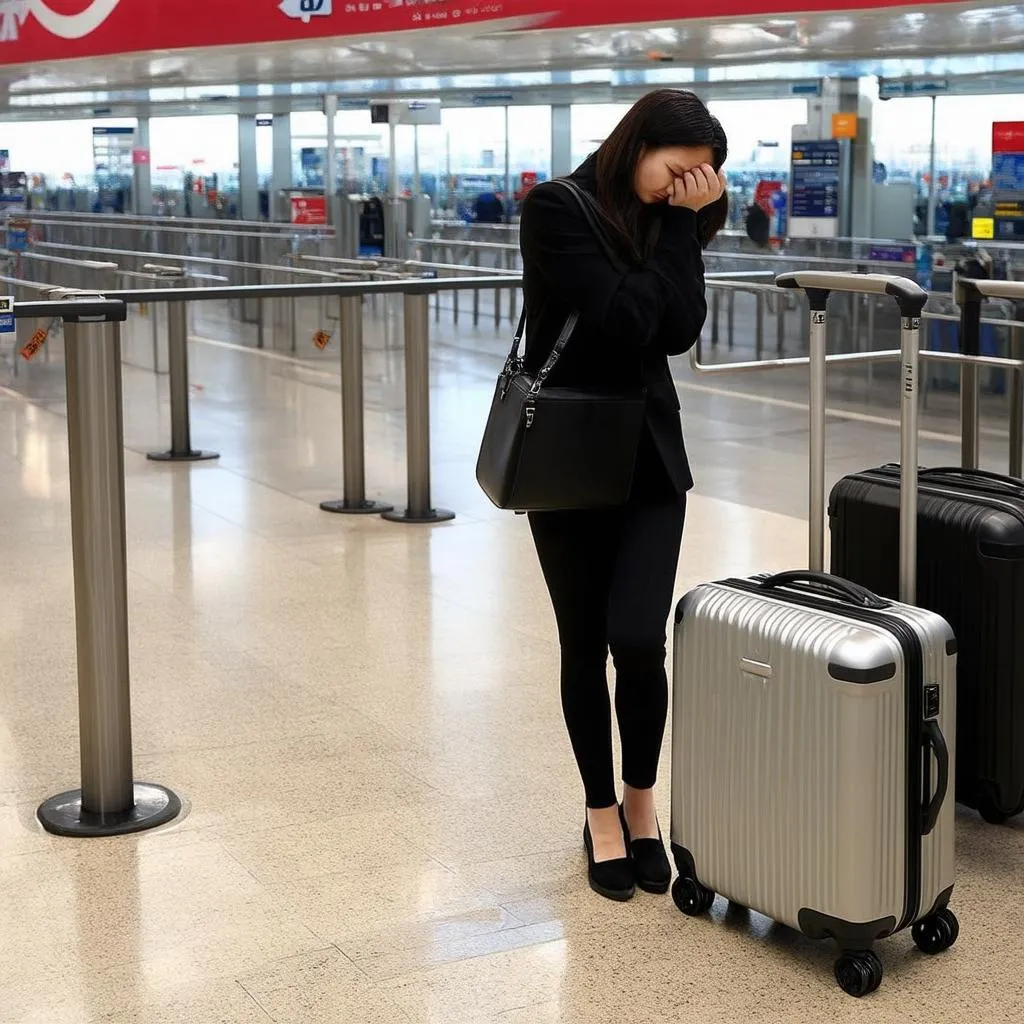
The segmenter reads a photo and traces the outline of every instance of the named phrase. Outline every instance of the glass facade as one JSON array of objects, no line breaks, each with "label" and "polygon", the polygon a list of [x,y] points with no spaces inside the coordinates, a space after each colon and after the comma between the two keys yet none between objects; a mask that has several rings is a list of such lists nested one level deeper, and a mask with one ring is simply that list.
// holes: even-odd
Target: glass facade
[{"label": "glass facade", "polygon": [[[506,206],[509,191],[514,205],[526,181],[543,181],[552,174],[552,107],[545,103],[504,106],[483,94],[477,104],[443,107],[440,125],[398,126],[395,132],[398,183],[402,191],[412,191],[417,181],[442,216],[474,218],[479,195],[492,196]],[[157,212],[234,215],[239,181],[239,126],[236,114],[196,115],[151,118],[150,127],[152,178]],[[0,131],[0,148],[10,150],[11,168],[31,174],[34,192],[50,198],[57,192],[72,194],[71,209],[91,209],[98,182],[92,129],[134,128],[135,119],[93,119],[5,123]],[[807,122],[808,103],[805,98],[711,100],[711,108],[725,126],[731,143],[727,172],[738,226],[760,180],[786,180],[793,126]],[[1019,94],[939,95],[935,102],[936,182],[941,202],[964,200],[986,190],[991,168],[991,128],[993,121],[1024,118],[1024,98]],[[889,181],[913,181],[920,199],[929,191],[932,98],[921,97],[872,102],[872,140],[877,171]],[[372,122],[368,107],[343,93],[336,123],[339,185],[350,192],[383,193],[389,185],[390,128]],[[323,188],[326,162],[326,120],[318,109],[291,113],[292,187]],[[598,146],[628,109],[629,103],[573,103],[568,152],[575,167]],[[557,79],[580,86],[609,79],[609,71],[586,71],[518,76],[508,89],[541,87]],[[256,130],[256,172],[261,191],[272,188],[274,132],[268,120]],[[694,76],[685,69],[656,69],[640,72],[614,72],[617,85],[683,84]],[[738,69],[711,69],[708,82],[736,79]],[[813,73],[817,66],[787,65],[788,69]],[[437,89],[452,87],[454,80],[437,78]],[[478,76],[481,88],[493,82],[493,76]]]}]

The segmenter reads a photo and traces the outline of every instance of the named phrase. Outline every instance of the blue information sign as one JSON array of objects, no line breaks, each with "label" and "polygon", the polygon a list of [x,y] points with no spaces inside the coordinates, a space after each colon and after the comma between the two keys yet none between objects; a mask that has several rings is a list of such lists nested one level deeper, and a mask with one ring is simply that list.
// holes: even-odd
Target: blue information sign
[{"label": "blue information sign", "polygon": [[993,169],[992,186],[995,191],[1024,191],[1024,153],[994,153],[993,158]]},{"label": "blue information sign", "polygon": [[869,258],[871,262],[886,262],[912,264],[916,263],[917,251],[916,245],[874,245],[870,247]]},{"label": "blue information sign", "polygon": [[1024,236],[1024,153],[995,152],[993,156],[993,193],[995,201],[995,235],[998,240],[1018,240]]},{"label": "blue information sign", "polygon": [[16,332],[16,328],[14,310],[14,298],[11,296],[0,297],[0,334],[12,334]]},{"label": "blue information sign", "polygon": [[792,142],[791,217],[796,218],[839,218],[839,210],[841,179],[841,148],[838,140]]}]

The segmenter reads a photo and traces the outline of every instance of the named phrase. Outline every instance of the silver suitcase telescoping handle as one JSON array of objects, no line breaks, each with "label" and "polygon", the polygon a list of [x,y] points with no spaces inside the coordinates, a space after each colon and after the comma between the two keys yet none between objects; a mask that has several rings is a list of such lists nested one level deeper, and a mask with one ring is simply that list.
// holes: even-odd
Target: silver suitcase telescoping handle
[{"label": "silver suitcase telescoping handle", "polygon": [[918,436],[918,376],[921,316],[929,295],[914,282],[900,276],[823,272],[793,272],[777,276],[777,287],[803,290],[807,296],[811,312],[809,343],[810,381],[810,476],[809,493],[810,519],[809,568],[821,572],[824,566],[825,522],[826,346],[826,312],[829,295],[833,292],[888,295],[896,301],[901,314],[901,363],[900,384],[901,406],[900,565],[899,581],[900,600],[907,604],[915,604],[917,571]]}]

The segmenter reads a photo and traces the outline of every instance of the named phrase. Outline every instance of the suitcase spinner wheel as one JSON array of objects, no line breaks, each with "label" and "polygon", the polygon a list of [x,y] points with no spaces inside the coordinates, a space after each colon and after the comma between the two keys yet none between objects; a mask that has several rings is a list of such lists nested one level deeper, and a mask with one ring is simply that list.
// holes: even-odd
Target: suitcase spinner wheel
[{"label": "suitcase spinner wheel", "polygon": [[861,997],[877,990],[883,978],[883,968],[880,960],[872,950],[844,953],[836,962],[834,969],[835,978],[845,993],[855,997]]},{"label": "suitcase spinner wheel", "polygon": [[912,936],[916,945],[921,952],[932,955],[945,951],[954,944],[959,934],[959,923],[954,913],[946,907],[935,914],[916,923],[912,929]]},{"label": "suitcase spinner wheel", "polygon": [[694,878],[679,875],[674,882],[671,890],[673,899],[678,909],[688,916],[695,917],[701,916],[709,911],[715,900],[715,892],[707,888]]}]

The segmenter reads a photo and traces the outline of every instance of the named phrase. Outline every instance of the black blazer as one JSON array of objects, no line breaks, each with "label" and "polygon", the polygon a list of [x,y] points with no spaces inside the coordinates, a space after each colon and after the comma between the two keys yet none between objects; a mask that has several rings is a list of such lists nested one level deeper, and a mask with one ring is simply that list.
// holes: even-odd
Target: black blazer
[{"label": "black blazer", "polygon": [[[707,316],[703,260],[696,213],[662,204],[647,213],[663,221],[654,254],[641,266],[613,268],[571,192],[556,183],[545,183],[532,188],[522,206],[520,240],[524,269],[524,292],[528,318],[524,358],[529,372],[536,373],[546,360],[569,314],[575,309],[580,315],[579,324],[548,381],[551,385],[614,391],[639,384],[647,389],[646,427],[638,456],[634,491],[665,486],[680,495],[694,486],[682,436],[677,392],[669,369],[668,356],[687,352],[697,341]],[[596,194],[595,160],[591,156],[571,177],[590,194]]]}]

